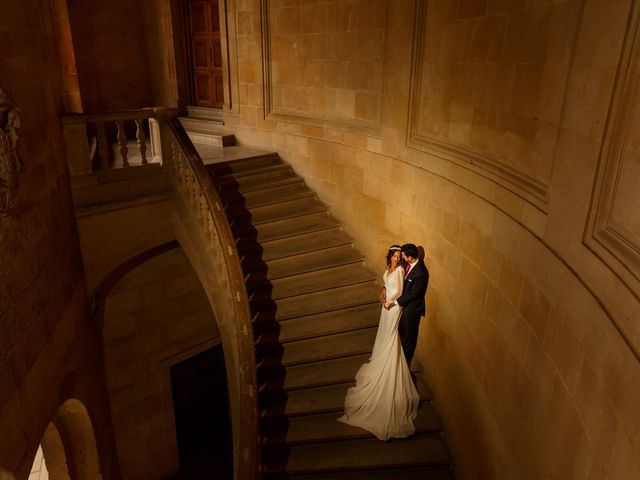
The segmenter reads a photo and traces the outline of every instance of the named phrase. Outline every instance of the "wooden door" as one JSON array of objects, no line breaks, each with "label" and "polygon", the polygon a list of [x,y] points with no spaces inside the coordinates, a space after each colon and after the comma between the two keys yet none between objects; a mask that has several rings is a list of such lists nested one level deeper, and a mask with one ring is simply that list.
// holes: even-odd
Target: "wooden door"
[{"label": "wooden door", "polygon": [[189,20],[194,92],[194,103],[199,106],[222,108],[224,99],[223,88],[223,78],[218,0],[188,0]]}]

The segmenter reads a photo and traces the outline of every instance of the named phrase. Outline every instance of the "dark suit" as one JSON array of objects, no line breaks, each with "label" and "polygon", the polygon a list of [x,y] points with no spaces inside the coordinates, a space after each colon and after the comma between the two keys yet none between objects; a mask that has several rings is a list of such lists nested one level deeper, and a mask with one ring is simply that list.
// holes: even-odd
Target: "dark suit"
[{"label": "dark suit", "polygon": [[416,347],[420,320],[425,314],[425,296],[428,284],[429,277],[429,273],[424,262],[420,259],[405,278],[402,296],[398,298],[397,302],[403,309],[398,329],[401,340],[404,353],[406,358],[409,363],[413,357]]}]

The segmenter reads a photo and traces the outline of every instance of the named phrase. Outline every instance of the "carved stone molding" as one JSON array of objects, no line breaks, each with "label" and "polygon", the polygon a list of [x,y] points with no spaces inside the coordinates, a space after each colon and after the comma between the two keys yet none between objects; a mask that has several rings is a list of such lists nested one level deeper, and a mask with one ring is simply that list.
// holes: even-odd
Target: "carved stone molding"
[{"label": "carved stone molding", "polygon": [[19,187],[19,177],[23,166],[21,161],[18,147],[19,131],[21,126],[20,111],[13,106],[12,98],[10,93],[0,89],[0,213],[5,213],[12,209],[15,205],[16,200]]},{"label": "carved stone molding", "polygon": [[582,242],[595,253],[630,289],[640,300],[640,198],[637,193],[640,182],[640,78],[638,70],[640,63],[640,37],[638,33],[640,26],[640,8],[635,1],[629,16],[624,43],[609,111],[604,139],[598,161],[597,174],[592,196],[590,213]]},{"label": "carved stone molding", "polygon": [[221,29],[222,51],[223,65],[226,67],[223,69],[224,87],[224,97],[229,112],[236,114],[240,114],[240,109],[238,97],[239,95],[238,50],[236,0],[225,0],[220,2],[221,18]]},{"label": "carved stone molding", "polygon": [[[407,147],[428,153],[461,166],[495,182],[519,196],[546,214],[549,198],[550,186],[559,134],[561,113],[552,121],[547,122],[549,133],[548,149],[540,160],[544,164],[534,176],[523,168],[525,161],[517,158],[522,165],[508,163],[497,155],[468,144],[433,135],[421,130],[421,122],[424,118],[423,106],[425,100],[429,100],[429,95],[425,88],[423,76],[426,68],[430,68],[425,58],[438,45],[428,45],[427,33],[431,4],[426,0],[416,0],[416,9],[412,55],[409,113],[406,142]],[[561,92],[558,96],[558,103],[563,104],[567,89],[569,68],[579,29],[575,20],[575,30],[567,35],[564,46],[570,53],[569,57],[556,64],[560,66]],[[501,64],[495,60],[490,61],[486,60],[486,64]],[[511,60],[511,64],[507,62],[503,65],[516,65],[517,61]],[[536,122],[537,118],[531,117],[526,119]],[[509,107],[503,113],[509,114]],[[476,61],[475,65],[484,63]],[[455,59],[452,65],[457,66]],[[578,4],[578,8],[582,8],[582,4]]]}]

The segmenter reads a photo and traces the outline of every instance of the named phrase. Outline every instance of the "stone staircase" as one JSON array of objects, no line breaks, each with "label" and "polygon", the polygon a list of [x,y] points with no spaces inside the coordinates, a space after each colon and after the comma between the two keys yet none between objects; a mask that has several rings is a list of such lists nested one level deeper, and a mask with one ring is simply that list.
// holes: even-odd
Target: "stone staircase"
[{"label": "stone staircase", "polygon": [[341,414],[346,390],[352,385],[356,371],[368,358],[374,341],[380,309],[377,299],[379,291],[375,275],[364,267],[364,259],[353,247],[352,242],[326,208],[291,169],[275,153],[254,158],[214,164],[207,167],[217,185],[235,235],[246,279],[254,325],[261,425],[263,477],[267,480],[285,478],[302,480],[375,479],[398,479],[449,480],[454,478],[451,459],[442,437],[440,421],[430,401],[430,393],[424,384],[418,385],[422,400],[416,422],[417,433],[410,438],[380,442],[367,431],[335,421]]},{"label": "stone staircase", "polygon": [[203,144],[219,147],[227,147],[235,145],[235,137],[228,129],[223,126],[223,120],[222,111],[218,109],[190,106],[187,107],[188,115],[179,118],[181,123],[194,143]]}]

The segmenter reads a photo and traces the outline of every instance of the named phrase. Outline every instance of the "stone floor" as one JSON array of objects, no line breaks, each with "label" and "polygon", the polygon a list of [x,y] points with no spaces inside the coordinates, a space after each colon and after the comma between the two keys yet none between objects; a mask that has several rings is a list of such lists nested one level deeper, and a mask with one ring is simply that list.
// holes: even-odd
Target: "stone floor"
[{"label": "stone floor", "polygon": [[48,472],[45,463],[43,455],[42,448],[39,446],[28,480],[48,480],[49,478]]}]

